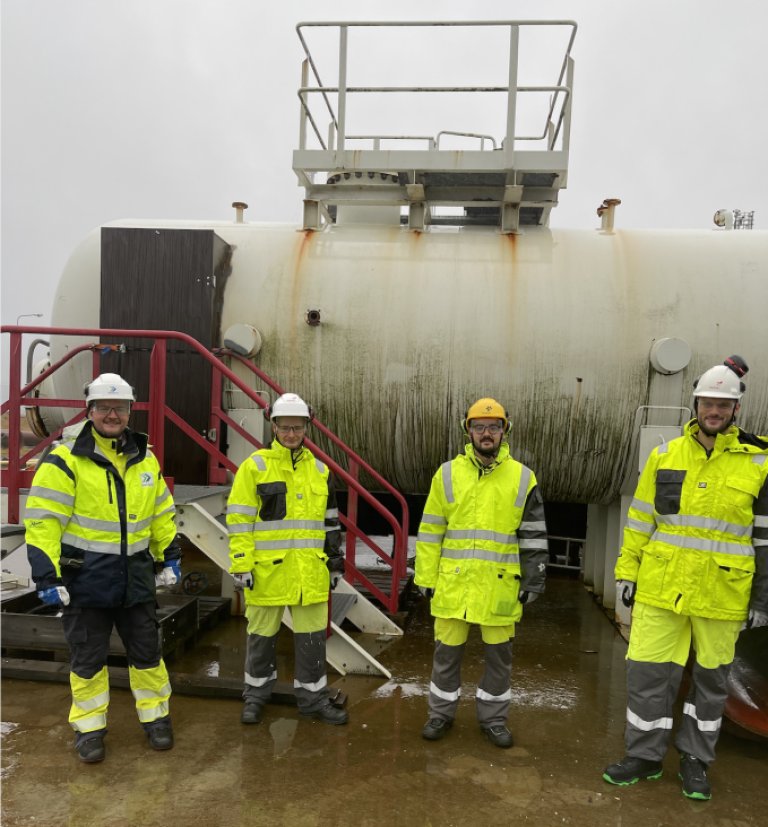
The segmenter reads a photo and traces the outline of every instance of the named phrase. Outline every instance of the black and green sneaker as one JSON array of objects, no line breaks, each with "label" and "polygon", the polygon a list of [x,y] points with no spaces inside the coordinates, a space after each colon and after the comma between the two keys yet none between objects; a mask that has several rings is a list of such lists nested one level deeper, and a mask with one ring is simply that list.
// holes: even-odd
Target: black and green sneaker
[{"label": "black and green sneaker", "polygon": [[616,785],[623,786],[634,784],[640,780],[654,780],[661,777],[663,771],[661,762],[629,756],[626,756],[618,762],[610,765],[603,771],[603,780]]},{"label": "black and green sneaker", "polygon": [[682,782],[682,793],[689,798],[699,800],[709,800],[711,796],[711,787],[707,778],[707,765],[702,761],[691,755],[681,754],[679,776]]}]

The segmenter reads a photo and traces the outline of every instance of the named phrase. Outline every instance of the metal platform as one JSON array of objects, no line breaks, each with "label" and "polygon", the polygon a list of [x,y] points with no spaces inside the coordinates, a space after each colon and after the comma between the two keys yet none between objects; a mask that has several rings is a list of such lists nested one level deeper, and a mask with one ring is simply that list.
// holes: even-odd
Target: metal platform
[{"label": "metal platform", "polygon": [[[4,653],[24,653],[25,657],[32,652],[45,653],[55,658],[69,655],[61,620],[54,609],[41,603],[34,589],[2,602],[2,627],[0,631],[0,639]],[[230,602],[229,598],[202,597],[157,593],[158,613],[163,657],[169,657],[191,640],[202,630],[210,627],[230,615]],[[110,639],[109,655],[113,657],[125,656],[125,649],[117,632],[113,632]]]},{"label": "metal platform", "polygon": [[[304,228],[315,230],[341,221],[339,208],[395,208],[396,218],[387,223],[406,223],[411,230],[422,231],[430,225],[462,226],[483,224],[497,227],[503,233],[516,233],[521,226],[547,226],[551,209],[557,204],[559,190],[567,185],[573,70],[571,50],[577,30],[574,21],[396,22],[301,23],[296,28],[306,55],[302,68],[300,138],[292,166],[305,191]],[[505,85],[373,85],[369,82],[357,83],[347,75],[358,42],[375,31],[391,50],[391,38],[419,38],[424,48],[448,29],[476,34],[481,29],[480,44],[493,33],[506,40],[507,62]],[[424,111],[436,98],[462,100],[471,95],[475,106],[479,97],[503,97],[505,104],[499,124],[500,135],[482,135],[448,128],[462,115],[456,105],[441,110],[448,123],[431,134],[423,134]],[[520,39],[539,37],[545,30],[553,35],[552,85],[519,85]],[[338,46],[334,54],[338,70],[310,49],[310,41],[319,29],[338,29]],[[387,134],[376,133],[379,109],[386,107],[394,129]],[[338,85],[328,86],[321,81],[321,73],[338,76]],[[372,223],[380,223],[383,212],[368,212]],[[445,214],[444,207],[464,209],[457,214]],[[354,99],[357,119],[347,118]],[[361,210],[355,222],[366,222]],[[387,106],[394,97],[398,108]],[[449,52],[443,65],[452,64]],[[529,121],[534,129],[527,135]]]}]

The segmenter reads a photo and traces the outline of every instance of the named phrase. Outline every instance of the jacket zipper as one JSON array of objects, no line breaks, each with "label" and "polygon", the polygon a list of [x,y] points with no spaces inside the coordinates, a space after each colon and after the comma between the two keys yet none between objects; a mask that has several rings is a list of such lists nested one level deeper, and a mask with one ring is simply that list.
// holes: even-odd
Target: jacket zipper
[{"label": "jacket zipper", "polygon": [[113,504],[112,490],[110,473],[108,469],[105,470],[107,481],[109,504]]}]

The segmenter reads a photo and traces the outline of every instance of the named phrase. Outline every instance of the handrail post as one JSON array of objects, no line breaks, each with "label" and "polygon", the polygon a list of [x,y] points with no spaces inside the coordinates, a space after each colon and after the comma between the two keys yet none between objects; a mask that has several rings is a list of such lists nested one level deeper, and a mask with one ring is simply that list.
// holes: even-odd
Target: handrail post
[{"label": "handrail post", "polygon": [[505,161],[508,168],[512,168],[514,164],[517,95],[519,48],[519,26],[511,25],[510,32],[508,91],[506,136],[504,141]]},{"label": "handrail post", "polygon": [[101,374],[101,356],[100,352],[96,347],[91,351],[92,371],[92,376],[94,379]]},{"label": "handrail post", "polygon": [[22,333],[13,331],[10,335],[9,395],[10,405],[9,411],[8,444],[7,514],[7,519],[9,524],[18,524],[20,515],[19,491],[20,487],[20,410]]},{"label": "handrail post", "polygon": [[338,113],[337,148],[340,153],[343,153],[345,149],[346,127],[346,107],[347,85],[347,57],[348,27],[341,24],[340,29],[339,50]]},{"label": "handrail post", "polygon": [[[352,486],[348,486],[347,515],[348,520],[357,528],[358,508],[359,503],[357,490]],[[345,557],[354,567],[356,558],[356,538],[353,532],[347,532],[346,537],[346,550]],[[349,475],[357,482],[359,479],[359,467],[355,460],[350,457],[348,468]]]},{"label": "handrail post", "polygon": [[151,354],[150,363],[149,404],[148,430],[153,452],[157,458],[161,468],[164,468],[164,431],[166,398],[165,394],[166,380],[166,361],[167,339],[155,339]]},{"label": "handrail post", "polygon": [[[308,101],[301,95],[299,95],[301,104],[300,111],[299,140],[299,149],[302,150],[306,149],[307,115]],[[308,86],[308,80],[309,62],[306,57],[302,62],[301,77],[301,88],[303,89]]]},{"label": "handrail post", "polygon": [[[218,452],[221,452],[221,420],[219,414],[222,396],[222,376],[220,371],[211,365],[211,399],[210,397],[208,432],[207,436],[210,442],[214,442]],[[223,484],[226,480],[226,471],[220,467],[220,464],[214,454],[208,454],[208,484]],[[216,435],[212,440],[211,434]]]},{"label": "handrail post", "polygon": [[569,56],[567,62],[567,66],[566,85],[569,90],[565,104],[563,135],[563,150],[568,154],[570,147],[571,121],[571,113],[573,89],[574,77],[574,60]]}]

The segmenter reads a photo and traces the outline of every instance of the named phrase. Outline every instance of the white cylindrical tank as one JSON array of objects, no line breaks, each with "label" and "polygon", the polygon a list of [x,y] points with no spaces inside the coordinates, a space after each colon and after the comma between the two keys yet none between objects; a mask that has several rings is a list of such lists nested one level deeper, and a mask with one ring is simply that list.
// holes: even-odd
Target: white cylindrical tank
[{"label": "white cylindrical tank", "polygon": [[[666,337],[683,340],[693,352],[676,405],[691,405],[691,383],[704,370],[736,352],[750,365],[740,424],[754,432],[768,434],[768,352],[764,313],[768,294],[768,232],[621,230],[613,233],[533,228],[515,236],[481,228],[412,232],[402,227],[361,225],[334,226],[322,232],[299,231],[293,226],[232,223],[123,221],[107,226],[211,229],[234,248],[225,293],[220,330],[241,324],[253,326],[263,339],[254,361],[286,388],[311,401],[320,419],[394,484],[406,492],[425,492],[436,467],[461,449],[460,421],[467,406],[479,396],[494,396],[507,406],[513,425],[510,440],[513,454],[534,468],[548,501],[609,502],[617,495],[626,467],[638,408],[648,404],[651,379],[656,372],[649,359],[655,342]],[[74,254],[63,275],[53,311],[54,326],[99,326],[100,251],[98,230]],[[89,360],[68,372],[77,393],[89,375]],[[59,357],[67,343],[53,341],[52,360]]]}]

